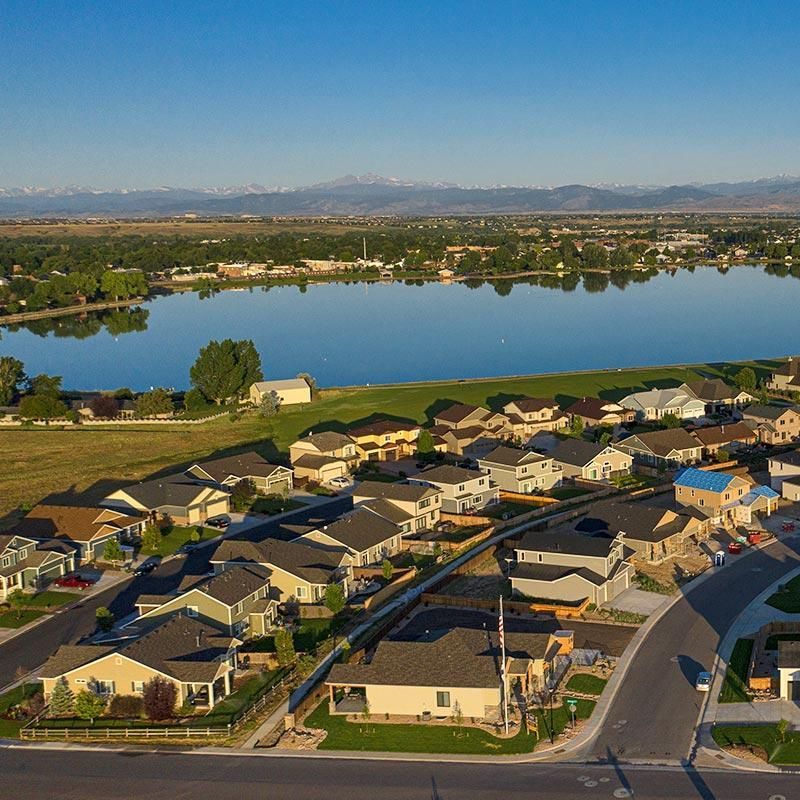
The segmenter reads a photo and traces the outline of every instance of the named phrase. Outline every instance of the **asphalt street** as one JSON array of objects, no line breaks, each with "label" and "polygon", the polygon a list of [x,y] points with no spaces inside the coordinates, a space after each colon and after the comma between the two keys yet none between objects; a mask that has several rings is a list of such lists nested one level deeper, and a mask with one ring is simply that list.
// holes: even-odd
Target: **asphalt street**
[{"label": "asphalt street", "polygon": [[716,575],[693,588],[657,622],[631,663],[599,734],[587,750],[587,757],[598,759],[615,758],[624,761],[645,760],[649,762],[679,761],[689,754],[695,726],[704,696],[693,688],[697,673],[713,666],[718,645],[735,619],[764,589],[792,569],[800,566],[800,540],[793,538],[728,562]]},{"label": "asphalt street", "polygon": [[[0,645],[0,688],[15,680],[16,674],[20,667],[27,671],[37,668],[62,644],[73,644],[95,631],[95,612],[98,607],[107,606],[119,620],[135,611],[135,602],[140,594],[165,594],[177,587],[184,575],[202,575],[209,571],[209,559],[214,550],[214,545],[199,549],[185,558],[169,559],[149,575],[131,578],[87,599],[78,605],[57,614],[40,624]],[[352,507],[352,498],[345,497],[322,506],[302,509],[278,521],[267,521],[244,532],[237,537],[255,540],[281,535],[280,525],[286,523],[301,524],[311,519],[331,519]]]},{"label": "asphalt street", "polygon": [[800,797],[800,776],[791,775],[635,767],[562,764],[511,765],[477,764],[442,764],[415,762],[225,756],[155,753],[10,749],[1,752],[3,780],[0,784],[0,798],[41,800],[47,798],[92,800],[110,798],[173,800],[212,797],[216,800],[264,798],[271,800],[329,800],[333,797],[361,800],[457,800],[496,798],[511,800],[520,798],[612,800],[625,797],[641,800],[794,800]]}]

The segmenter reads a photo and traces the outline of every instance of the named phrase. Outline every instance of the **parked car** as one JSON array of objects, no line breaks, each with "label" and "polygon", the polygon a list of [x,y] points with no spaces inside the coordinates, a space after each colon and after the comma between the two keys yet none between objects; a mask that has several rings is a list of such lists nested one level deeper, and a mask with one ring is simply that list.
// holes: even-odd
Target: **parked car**
[{"label": "parked car", "polygon": [[727,550],[731,554],[739,554],[742,552],[743,548],[742,544],[738,542],[732,542],[728,544]]},{"label": "parked car", "polygon": [[329,483],[332,487],[339,488],[346,488],[350,486],[352,482],[347,477],[342,476],[336,477],[330,480]]},{"label": "parked car", "polygon": [[226,529],[230,524],[231,522],[229,518],[222,516],[207,519],[205,524],[210,527],[222,530]]},{"label": "parked car", "polygon": [[146,561],[137,567],[134,571],[134,576],[141,576],[146,575],[153,571],[157,568],[159,564],[158,560],[151,559],[151,560]]},{"label": "parked car", "polygon": [[705,692],[709,692],[711,687],[712,675],[706,671],[702,671],[698,673],[695,683],[695,687],[697,691]]},{"label": "parked car", "polygon": [[87,589],[94,585],[95,581],[96,580],[76,574],[72,575],[62,576],[54,581],[55,585],[62,588],[73,588],[81,590]]},{"label": "parked car", "polygon": [[185,543],[179,548],[178,553],[183,554],[188,554],[192,552],[198,548],[199,543],[190,541]]}]

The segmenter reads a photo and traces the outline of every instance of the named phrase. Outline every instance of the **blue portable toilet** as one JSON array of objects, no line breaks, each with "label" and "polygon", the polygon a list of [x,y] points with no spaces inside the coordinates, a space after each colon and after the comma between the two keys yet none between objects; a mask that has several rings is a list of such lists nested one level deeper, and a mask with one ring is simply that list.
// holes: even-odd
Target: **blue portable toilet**
[{"label": "blue portable toilet", "polygon": [[725,562],[725,555],[724,551],[720,550],[715,552],[714,557],[714,566],[724,566]]}]

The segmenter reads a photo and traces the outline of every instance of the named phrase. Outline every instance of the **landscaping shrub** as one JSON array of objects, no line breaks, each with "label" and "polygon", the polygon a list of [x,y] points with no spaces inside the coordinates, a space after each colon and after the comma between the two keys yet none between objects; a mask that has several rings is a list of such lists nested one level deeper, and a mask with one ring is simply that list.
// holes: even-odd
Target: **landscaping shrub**
[{"label": "landscaping shrub", "polygon": [[128,719],[138,718],[142,716],[144,709],[144,701],[142,697],[134,695],[117,695],[112,698],[109,707],[109,715],[113,717]]},{"label": "landscaping shrub", "polygon": [[173,717],[177,696],[177,689],[172,682],[160,676],[156,676],[144,684],[143,697],[144,712],[151,721],[162,721]]}]

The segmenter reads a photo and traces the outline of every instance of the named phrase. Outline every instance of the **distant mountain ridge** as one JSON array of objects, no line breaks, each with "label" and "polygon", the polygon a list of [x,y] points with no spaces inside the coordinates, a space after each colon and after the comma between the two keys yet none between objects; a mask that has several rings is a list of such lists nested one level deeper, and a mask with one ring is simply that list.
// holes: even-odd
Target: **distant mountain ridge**
[{"label": "distant mountain ridge", "polygon": [[334,180],[302,187],[267,187],[254,183],[239,186],[194,188],[158,187],[150,189],[122,189],[107,191],[84,186],[0,188],[0,218],[92,217],[159,217],[195,214],[202,216],[246,215],[265,216],[422,216],[468,214],[502,214],[543,212],[680,211],[743,211],[800,212],[800,176],[785,175],[740,182],[661,186],[602,184],[596,185],[467,187],[445,182],[419,182],[369,173],[359,176],[350,174]]}]

